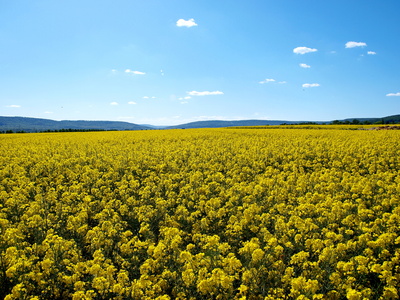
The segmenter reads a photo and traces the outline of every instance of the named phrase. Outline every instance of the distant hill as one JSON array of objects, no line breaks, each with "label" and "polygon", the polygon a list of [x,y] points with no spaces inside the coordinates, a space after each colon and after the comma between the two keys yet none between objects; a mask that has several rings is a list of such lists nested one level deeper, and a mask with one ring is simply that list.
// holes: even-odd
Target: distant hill
[{"label": "distant hill", "polygon": [[138,125],[146,127],[153,129],[164,129],[168,127],[168,126],[155,125],[147,124],[138,124]]},{"label": "distant hill", "polygon": [[378,118],[377,122],[382,121],[382,123],[387,124],[399,124],[400,122],[400,115],[392,115],[394,116],[390,116],[382,118]]},{"label": "distant hill", "polygon": [[400,123],[400,115],[394,115],[381,118],[350,118],[341,120],[327,121],[326,122],[320,121],[313,122],[307,121],[264,120],[243,120],[227,121],[217,120],[192,122],[174,126],[166,126],[142,125],[127,122],[111,121],[70,121],[66,120],[62,121],[58,121],[47,119],[20,117],[0,117],[0,132],[12,131],[15,132],[39,132],[43,131],[76,130],[138,130],[161,129],[174,129],[207,128],[233,127],[248,126],[258,126],[290,124],[314,123],[319,124],[327,123],[352,124],[360,123],[381,124],[396,124]]},{"label": "distant hill", "polygon": [[32,132],[63,130],[69,129],[74,130],[137,130],[152,129],[149,127],[143,126],[127,122],[109,121],[67,121],[69,120],[62,121],[58,121],[46,119],[21,117],[0,117],[0,131],[6,131],[11,130],[15,132],[19,131]]},{"label": "distant hill", "polygon": [[383,123],[387,124],[394,123],[392,124],[399,123],[400,123],[400,115],[391,115],[393,116],[388,116],[381,119],[383,119]]},{"label": "distant hill", "polygon": [[[380,118],[349,118],[342,120],[338,120],[341,122],[354,122],[352,121],[357,120],[360,122],[368,122],[372,124],[376,123],[387,124],[396,124],[400,123],[400,115],[393,115],[389,116]],[[331,121],[334,122],[336,121]]]},{"label": "distant hill", "polygon": [[288,124],[299,123],[291,121],[271,120],[245,120],[229,121],[213,120],[208,121],[199,121],[173,126],[169,126],[165,129],[178,129],[182,128],[186,129],[195,128],[218,128],[222,127],[251,126],[279,125],[284,123]]},{"label": "distant hill", "polygon": [[169,126],[165,129],[173,129],[208,128],[231,127],[248,126],[258,126],[290,124],[308,124],[312,123],[321,124],[328,124],[334,122],[347,123],[351,123],[355,120],[357,120],[361,123],[366,122],[373,124],[378,122],[384,124],[391,124],[400,123],[400,115],[395,115],[382,118],[351,118],[342,120],[328,121],[296,121],[274,120],[248,120],[226,121],[217,120],[192,122],[184,124],[173,126]]}]

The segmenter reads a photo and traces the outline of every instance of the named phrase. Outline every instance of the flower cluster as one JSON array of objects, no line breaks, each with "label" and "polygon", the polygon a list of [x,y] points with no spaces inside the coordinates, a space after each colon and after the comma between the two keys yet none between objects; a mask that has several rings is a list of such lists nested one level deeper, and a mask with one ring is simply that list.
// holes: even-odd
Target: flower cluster
[{"label": "flower cluster", "polygon": [[0,298],[11,299],[339,299],[398,299],[400,286],[400,133],[396,131],[341,130],[338,126],[327,130],[297,129],[221,129],[72,133],[52,133],[0,136]]}]

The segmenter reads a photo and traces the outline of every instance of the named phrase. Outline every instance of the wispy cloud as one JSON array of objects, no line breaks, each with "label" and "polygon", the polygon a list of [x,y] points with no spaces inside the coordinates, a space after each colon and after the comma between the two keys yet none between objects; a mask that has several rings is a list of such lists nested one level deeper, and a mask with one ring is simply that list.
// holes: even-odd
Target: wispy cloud
[{"label": "wispy cloud", "polygon": [[196,91],[191,91],[186,93],[189,95],[194,96],[201,96],[216,95],[220,95],[224,94],[223,92],[219,91],[204,91],[200,92]]},{"label": "wispy cloud", "polygon": [[180,19],[176,22],[176,26],[181,27],[186,27],[190,28],[188,27],[198,26],[198,25],[193,18],[192,18],[188,20]]},{"label": "wispy cloud", "polygon": [[179,103],[183,104],[187,104],[189,102],[187,101],[182,101]]},{"label": "wispy cloud", "polygon": [[376,55],[377,53],[373,51],[368,51],[367,54],[370,55]]},{"label": "wispy cloud", "polygon": [[263,80],[259,82],[260,84],[271,83],[285,84],[287,83],[286,81],[282,81],[276,82],[276,80],[274,79],[267,79]]},{"label": "wispy cloud", "polygon": [[310,83],[312,84],[308,83],[306,83],[302,85],[303,88],[318,87],[321,85],[317,83]]},{"label": "wispy cloud", "polygon": [[128,69],[127,70],[126,68],[125,73],[136,75],[144,75],[147,73],[139,71],[135,71]]},{"label": "wispy cloud", "polygon": [[304,55],[302,54],[310,53],[318,51],[318,50],[314,48],[302,47],[297,47],[293,49],[293,53],[299,54]]},{"label": "wispy cloud", "polygon": [[52,114],[54,113],[50,111],[46,111],[43,113],[48,114]]},{"label": "wispy cloud", "polygon": [[398,93],[390,93],[385,96],[390,96],[388,97],[393,96],[400,96],[400,92],[396,92]]},{"label": "wispy cloud", "polygon": [[311,68],[311,66],[304,63],[300,63],[299,66],[303,68]]},{"label": "wispy cloud", "polygon": [[19,108],[22,106],[20,105],[8,105],[5,107],[12,108]]},{"label": "wispy cloud", "polygon": [[273,79],[266,79],[259,82],[261,84],[272,82],[275,82],[277,80]]},{"label": "wispy cloud", "polygon": [[189,96],[184,96],[186,97],[181,97],[177,99],[179,100],[188,100],[192,98]]},{"label": "wispy cloud", "polygon": [[137,103],[133,101],[129,101],[128,103],[129,105],[133,105],[137,104]]},{"label": "wispy cloud", "polygon": [[112,102],[109,104],[115,106],[119,105],[118,102]]},{"label": "wispy cloud", "polygon": [[367,46],[367,44],[363,42],[358,42],[350,41],[345,44],[345,48],[347,48],[362,47]]}]

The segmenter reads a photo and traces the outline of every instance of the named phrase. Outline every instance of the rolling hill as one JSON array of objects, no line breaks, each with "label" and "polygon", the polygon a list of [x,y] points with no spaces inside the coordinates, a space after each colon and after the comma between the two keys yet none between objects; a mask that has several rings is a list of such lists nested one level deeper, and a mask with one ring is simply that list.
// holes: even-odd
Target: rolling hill
[{"label": "rolling hill", "polygon": [[11,130],[15,132],[17,131],[32,132],[63,130],[67,129],[76,130],[139,130],[152,129],[149,127],[126,122],[108,121],[67,121],[69,120],[62,121],[58,121],[46,119],[21,117],[0,117],[0,131],[6,131]]},{"label": "rolling hill", "polygon": [[229,127],[248,126],[279,125],[284,123],[288,124],[297,123],[297,122],[288,121],[274,120],[237,120],[231,121],[213,120],[208,121],[199,121],[173,126],[169,126],[165,128],[170,129],[176,129],[183,128],[187,129],[194,128],[210,128]]},{"label": "rolling hill", "polygon": [[[12,131],[15,132],[34,132],[49,131],[70,130],[74,131],[85,130],[138,130],[161,129],[179,129],[202,128],[211,128],[249,126],[261,126],[270,125],[293,124],[310,123],[310,121],[296,121],[274,120],[243,120],[225,121],[221,120],[199,121],[173,126],[166,126],[142,125],[127,122],[115,121],[84,121],[86,120],[72,121],[68,120],[58,121],[46,119],[23,117],[18,117],[0,116],[0,132]],[[394,115],[381,118],[353,118],[323,122],[324,121],[312,122],[315,123],[352,123],[355,119],[359,122],[368,122],[372,124],[376,123],[387,124],[391,124],[400,123],[400,115]]]},{"label": "rolling hill", "polygon": [[355,120],[358,120],[360,122],[369,122],[372,124],[379,122],[383,124],[389,124],[400,123],[400,115],[394,115],[381,118],[351,118],[342,120],[328,121],[298,121],[276,120],[246,120],[224,121],[218,120],[202,121],[192,122],[184,124],[173,126],[169,126],[165,129],[177,129],[182,128],[186,129],[195,128],[210,128],[227,127],[250,126],[263,126],[267,125],[296,124],[308,123],[327,124],[335,122],[347,123],[351,123]]}]

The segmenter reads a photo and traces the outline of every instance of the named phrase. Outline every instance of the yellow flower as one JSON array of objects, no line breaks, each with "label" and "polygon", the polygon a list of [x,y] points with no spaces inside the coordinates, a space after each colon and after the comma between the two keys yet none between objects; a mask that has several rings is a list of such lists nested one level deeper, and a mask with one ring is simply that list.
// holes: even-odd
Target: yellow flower
[{"label": "yellow flower", "polygon": [[353,289],[349,289],[346,294],[347,299],[352,300],[361,300],[362,298],[362,293],[357,291]]},{"label": "yellow flower", "polygon": [[261,260],[264,256],[264,251],[260,249],[255,249],[252,254],[252,260],[255,262],[257,262]]}]

